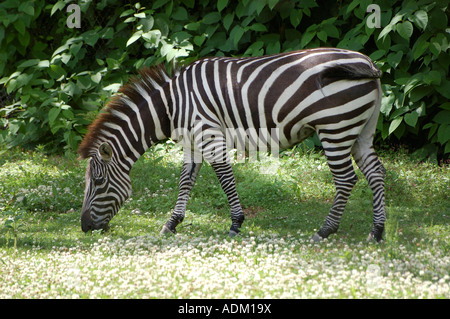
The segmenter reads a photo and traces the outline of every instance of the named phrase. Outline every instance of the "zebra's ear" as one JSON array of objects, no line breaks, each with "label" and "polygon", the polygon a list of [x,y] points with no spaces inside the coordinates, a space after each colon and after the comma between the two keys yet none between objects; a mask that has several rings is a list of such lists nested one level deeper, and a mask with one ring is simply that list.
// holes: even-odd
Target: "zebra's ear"
[{"label": "zebra's ear", "polygon": [[107,162],[111,160],[113,153],[111,146],[107,143],[105,142],[100,145],[98,150],[101,158],[102,158],[103,161]]}]

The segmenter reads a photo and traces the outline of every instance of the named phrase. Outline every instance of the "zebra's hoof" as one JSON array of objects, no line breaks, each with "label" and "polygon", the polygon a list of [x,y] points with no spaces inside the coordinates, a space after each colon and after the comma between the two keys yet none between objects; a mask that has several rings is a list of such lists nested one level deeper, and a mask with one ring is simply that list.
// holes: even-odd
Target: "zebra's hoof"
[{"label": "zebra's hoof", "polygon": [[235,230],[230,230],[229,232],[229,236],[232,237],[234,237],[239,235],[239,232],[233,231]]},{"label": "zebra's hoof", "polygon": [[319,236],[317,232],[312,238],[313,241],[317,243],[321,242],[323,239],[320,235]]},{"label": "zebra's hoof", "polygon": [[161,235],[165,235],[176,234],[176,231],[173,231],[169,229],[166,225],[163,225],[162,230],[160,232]]},{"label": "zebra's hoof", "polygon": [[379,238],[371,232],[368,236],[366,242],[368,243],[373,242],[377,243],[381,243],[383,240],[381,236],[379,236]]},{"label": "zebra's hoof", "polygon": [[232,225],[229,231],[229,235],[230,237],[234,237],[238,235],[240,232],[239,227],[235,225]]}]

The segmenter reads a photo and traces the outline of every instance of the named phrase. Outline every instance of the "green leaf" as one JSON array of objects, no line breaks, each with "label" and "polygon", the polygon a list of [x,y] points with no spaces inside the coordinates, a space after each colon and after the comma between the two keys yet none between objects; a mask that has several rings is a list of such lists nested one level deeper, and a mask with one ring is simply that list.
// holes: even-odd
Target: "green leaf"
[{"label": "green leaf", "polygon": [[431,124],[429,133],[428,134],[428,140],[431,140],[434,135],[436,132],[439,126],[439,125],[434,123],[434,124],[429,123]]},{"label": "green leaf", "polygon": [[134,17],[142,19],[147,17],[146,16],[145,12],[138,12],[140,13],[136,13],[135,12]]},{"label": "green leaf", "polygon": [[236,47],[241,39],[245,32],[244,28],[243,28],[239,25],[237,25],[231,30],[230,35],[230,40],[231,38],[235,47]]},{"label": "green leaf", "polygon": [[381,113],[387,116],[389,116],[390,113],[393,107],[394,99],[395,101],[395,96],[394,94],[390,94],[390,95],[382,97]]},{"label": "green leaf", "polygon": [[327,34],[326,32],[322,30],[323,31],[319,31],[317,34],[317,36],[321,41],[326,42],[327,40]]},{"label": "green leaf", "polygon": [[25,34],[25,30],[26,28],[24,20],[19,18],[13,24],[16,30],[23,36]]},{"label": "green leaf", "polygon": [[64,69],[60,66],[55,64],[51,64],[50,66],[50,70],[49,72],[52,77],[53,78],[59,81],[63,79],[65,77],[66,73]]},{"label": "green leaf", "polygon": [[407,124],[412,127],[415,127],[417,123],[418,119],[418,115],[417,112],[413,111],[413,112],[405,114],[404,119],[406,123]]},{"label": "green leaf", "polygon": [[386,52],[385,50],[378,50],[374,51],[371,55],[370,53],[370,58],[373,60],[377,61],[378,60],[385,56]]},{"label": "green leaf", "polygon": [[443,96],[448,99],[450,99],[450,81],[446,79],[442,79],[442,82],[440,86],[437,86],[435,87],[438,92]]},{"label": "green leaf", "polygon": [[302,11],[300,10],[292,10],[290,13],[290,19],[291,25],[295,28],[300,24],[302,17]]},{"label": "green leaf", "polygon": [[217,3],[217,8],[220,13],[227,5],[229,0],[218,0]]},{"label": "green leaf", "polygon": [[448,141],[450,140],[450,125],[444,124],[442,125],[440,125],[440,126],[437,133],[438,141],[440,143],[443,145]]},{"label": "green leaf", "polygon": [[16,89],[17,84],[17,80],[15,79],[11,79],[8,83],[6,89],[7,87],[7,93],[10,94]]},{"label": "green leaf", "polygon": [[161,34],[160,30],[152,30],[142,34],[142,37],[145,41],[153,44],[158,45],[161,38]]},{"label": "green leaf", "polygon": [[446,110],[450,110],[450,102],[446,102],[442,104],[438,107],[443,109]]},{"label": "green leaf", "polygon": [[417,10],[419,11],[416,11],[411,19],[413,23],[414,23],[420,28],[423,30],[425,30],[428,23],[428,15],[426,11],[422,10]]},{"label": "green leaf", "polygon": [[423,79],[426,84],[433,84],[438,86],[441,84],[442,78],[441,73],[437,71],[433,70],[429,72],[428,72],[423,75]]},{"label": "green leaf", "polygon": [[310,41],[314,38],[315,34],[315,32],[313,31],[307,31],[307,32],[303,34],[300,42],[300,46],[301,48],[305,48]]},{"label": "green leaf", "polygon": [[256,14],[259,15],[260,15],[262,11],[266,5],[265,1],[250,1],[252,7],[256,9]]},{"label": "green leaf", "polygon": [[418,101],[429,94],[434,91],[432,87],[423,85],[421,86],[416,87],[410,91],[410,99],[413,103]]},{"label": "green leaf", "polygon": [[383,29],[380,33],[377,39],[379,40],[384,38],[388,33],[392,31],[393,27],[390,23],[389,25],[388,25],[384,28]]},{"label": "green leaf", "polygon": [[17,66],[17,68],[26,68],[31,66],[38,65],[38,63],[41,61],[38,59],[29,59],[31,60],[26,60],[26,61]]},{"label": "green leaf", "polygon": [[448,110],[443,110],[434,116],[433,121],[439,124],[449,124],[450,126],[450,111]]},{"label": "green leaf", "polygon": [[39,62],[37,66],[39,68],[48,68],[50,64],[48,60],[43,60]]},{"label": "green leaf", "polygon": [[24,86],[27,85],[32,78],[33,76],[33,74],[28,74],[22,73],[24,74],[19,75],[16,80],[17,81],[16,86],[19,88]]},{"label": "green leaf", "polygon": [[264,52],[263,45],[264,47],[264,42],[260,41],[257,41],[248,47],[244,54],[246,56],[259,56],[263,54]]},{"label": "green leaf", "polygon": [[25,32],[23,35],[24,36],[19,37],[19,42],[21,43],[23,47],[27,47],[30,41],[30,33],[26,31]]},{"label": "green leaf", "polygon": [[83,44],[84,43],[81,42],[73,44],[70,46],[70,51],[72,54],[72,55],[76,56],[80,50]]},{"label": "green leaf", "polygon": [[413,25],[408,21],[404,21],[404,22],[397,24],[396,27],[397,32],[404,38],[408,40],[410,39],[413,33]]},{"label": "green leaf", "polygon": [[328,37],[335,38],[339,38],[340,36],[340,34],[338,28],[332,23],[324,23],[326,24],[322,24],[322,28],[326,33]]},{"label": "green leaf", "polygon": [[96,73],[91,75],[91,80],[96,83],[99,84],[101,80],[102,77],[100,72],[98,72]]},{"label": "green leaf", "polygon": [[396,68],[401,61],[402,59],[403,53],[404,52],[400,51],[396,53],[390,53],[387,58],[387,62],[393,67]]},{"label": "green leaf", "polygon": [[27,14],[27,15],[34,16],[35,11],[33,5],[29,2],[22,2],[19,7],[18,10],[19,12],[23,12]]},{"label": "green leaf", "polygon": [[416,74],[410,77],[405,85],[404,91],[406,95],[407,94],[413,89],[419,86],[424,84],[422,83],[423,75],[421,74]]},{"label": "green leaf", "polygon": [[353,0],[348,6],[346,12],[346,14],[348,14],[352,12],[360,3],[360,0]]},{"label": "green leaf", "polygon": [[123,23],[129,23],[134,22],[138,19],[137,18],[133,16],[134,17],[129,17],[123,21],[125,22]]},{"label": "green leaf", "polygon": [[120,16],[120,18],[128,16],[134,13],[136,11],[133,9],[130,9],[126,10],[120,14],[119,18]]},{"label": "green leaf", "polygon": [[98,32],[94,30],[90,30],[83,33],[82,36],[86,44],[87,44],[93,47],[96,43],[98,40],[100,36]]},{"label": "green leaf", "polygon": [[109,69],[114,70],[112,69],[116,69],[120,67],[120,62],[114,59],[110,58],[106,58],[106,61]]},{"label": "green leaf", "polygon": [[62,109],[62,114],[66,119],[73,120],[74,118],[74,113],[69,109],[64,109],[63,111]]},{"label": "green leaf", "polygon": [[160,52],[162,56],[166,56],[173,48],[173,45],[169,43],[164,43],[162,47],[161,48]]},{"label": "green leaf", "polygon": [[430,15],[429,22],[430,20],[430,25],[437,29],[442,30],[449,27],[448,26],[448,17],[446,12],[437,6],[430,11]]},{"label": "green leaf", "polygon": [[277,4],[278,4],[279,0],[268,0],[268,5],[271,11]]},{"label": "green leaf", "polygon": [[68,95],[68,96],[73,97],[80,94],[81,93],[81,89],[75,83],[71,81],[68,82],[61,85],[61,91]]},{"label": "green leaf", "polygon": [[223,24],[224,28],[228,31],[233,22],[234,18],[234,13],[230,13],[226,15],[223,20]]},{"label": "green leaf", "polygon": [[396,118],[390,123],[388,134],[390,135],[399,127],[402,122],[403,118],[403,116],[401,116]]},{"label": "green leaf", "polygon": [[187,30],[194,31],[198,30],[200,27],[200,22],[193,22],[189,23],[184,26]]},{"label": "green leaf", "polygon": [[79,76],[77,80],[77,85],[78,85],[83,89],[87,89],[91,87],[92,80],[87,76]]},{"label": "green leaf", "polygon": [[438,57],[441,51],[441,47],[439,43],[434,41],[433,40],[430,44],[429,48],[431,52],[432,52],[434,56]]},{"label": "green leaf", "polygon": [[67,43],[59,47],[53,52],[52,57],[54,57],[60,53],[68,49],[69,47],[69,46]]},{"label": "green leaf", "polygon": [[423,55],[426,50],[429,46],[429,42],[425,41],[418,43],[417,46],[413,47],[414,56],[414,60],[416,60]]},{"label": "green leaf", "polygon": [[142,30],[138,30],[140,31],[135,32],[128,40],[126,44],[126,48],[127,47],[138,40],[140,37],[141,39],[142,34],[143,34]]},{"label": "green leaf", "polygon": [[61,110],[59,107],[55,107],[51,109],[48,114],[48,118],[50,126],[53,126],[55,121],[59,114]]},{"label": "green leaf", "polygon": [[220,13],[218,12],[210,12],[203,17],[202,22],[205,24],[214,24],[220,21],[221,17]]},{"label": "green leaf", "polygon": [[163,6],[168,2],[170,1],[168,0],[156,0],[153,4],[152,9],[155,10]]},{"label": "green leaf", "polygon": [[249,28],[251,30],[261,32],[266,32],[268,31],[266,26],[261,23],[256,23],[252,24]]},{"label": "green leaf", "polygon": [[188,18],[188,13],[186,9],[180,6],[181,7],[177,7],[173,13],[172,12],[171,18],[175,19],[173,20],[178,20],[182,21],[183,20],[187,20]]},{"label": "green leaf", "polygon": [[120,83],[113,83],[103,88],[104,90],[113,92],[117,92],[120,88],[123,85]]},{"label": "green leaf", "polygon": [[206,36],[204,35],[200,35],[202,36],[195,36],[193,40],[194,42],[197,46],[201,46],[204,42],[206,38]]},{"label": "green leaf", "polygon": [[52,8],[50,16],[54,16],[53,15],[55,12],[64,8],[66,4],[65,1],[61,0],[57,2]]}]

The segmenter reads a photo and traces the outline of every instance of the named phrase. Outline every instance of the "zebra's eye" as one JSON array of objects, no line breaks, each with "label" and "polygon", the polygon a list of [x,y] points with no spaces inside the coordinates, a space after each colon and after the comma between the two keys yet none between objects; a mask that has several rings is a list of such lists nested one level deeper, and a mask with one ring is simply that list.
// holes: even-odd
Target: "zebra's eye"
[{"label": "zebra's eye", "polygon": [[104,177],[94,177],[93,180],[95,185],[100,185],[104,183],[105,179]]}]

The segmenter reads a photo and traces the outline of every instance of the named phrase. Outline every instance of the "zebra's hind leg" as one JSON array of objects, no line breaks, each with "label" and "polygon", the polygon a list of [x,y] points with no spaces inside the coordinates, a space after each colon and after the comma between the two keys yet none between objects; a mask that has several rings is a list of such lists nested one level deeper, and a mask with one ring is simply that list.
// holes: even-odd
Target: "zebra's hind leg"
[{"label": "zebra's hind leg", "polygon": [[327,157],[328,164],[332,173],[336,189],[335,197],[329,213],[322,227],[313,237],[313,241],[319,241],[333,233],[337,232],[343,212],[353,187],[357,181],[357,177],[351,160],[350,149],[338,150],[340,148],[336,148],[337,154],[329,150],[325,150]]},{"label": "zebra's hind leg", "polygon": [[186,207],[190,192],[195,182],[198,173],[203,163],[198,163],[194,161],[190,158],[185,157],[182,168],[179,184],[179,192],[176,204],[171,216],[169,220],[163,227],[160,234],[172,233],[176,233],[176,226],[184,220]]},{"label": "zebra's hind leg", "polygon": [[240,230],[239,230],[245,218],[238,196],[236,189],[236,185],[230,159],[227,152],[225,137],[219,130],[213,128],[202,133],[204,134],[202,143],[200,147],[205,160],[210,163],[220,183],[221,187],[227,196],[231,211],[231,216],[232,224],[229,233],[232,237],[238,234]]},{"label": "zebra's hind leg", "polygon": [[238,196],[235,185],[235,179],[232,170],[231,164],[227,162],[222,163],[211,163],[211,165],[214,170],[223,190],[227,196],[228,200],[231,210],[231,216],[232,224],[230,228],[229,235],[232,237],[236,235],[240,232],[240,228],[245,218]]},{"label": "zebra's hind leg", "polygon": [[363,143],[359,138],[353,147],[352,151],[355,161],[367,180],[373,193],[373,226],[367,240],[369,241],[374,239],[378,242],[381,241],[386,218],[385,203],[385,169],[373,149],[372,143]]}]

